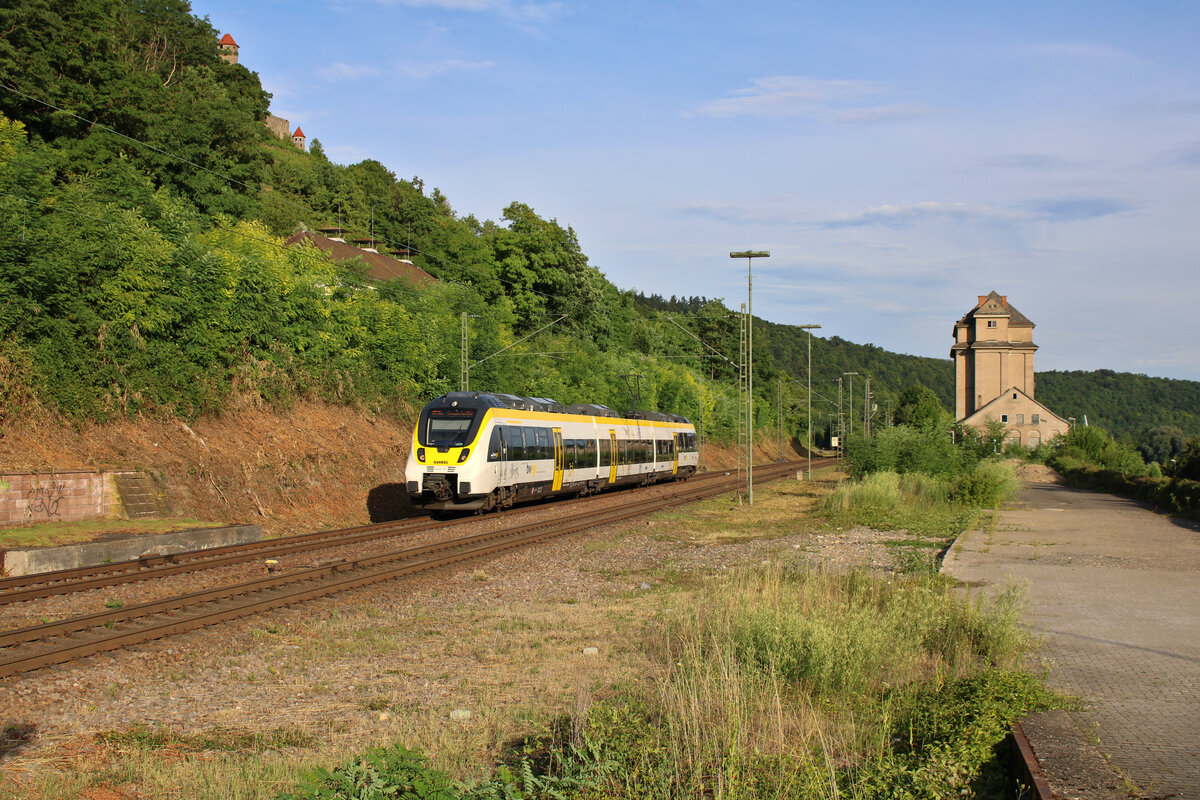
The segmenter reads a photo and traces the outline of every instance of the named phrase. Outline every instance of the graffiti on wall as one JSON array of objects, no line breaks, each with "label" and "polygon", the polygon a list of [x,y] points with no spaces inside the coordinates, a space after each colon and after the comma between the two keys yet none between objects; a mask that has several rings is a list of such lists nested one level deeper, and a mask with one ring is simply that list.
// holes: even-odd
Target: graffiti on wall
[{"label": "graffiti on wall", "polygon": [[26,493],[27,506],[26,513],[26,519],[37,517],[55,518],[59,516],[59,504],[65,494],[65,483],[60,481],[53,481],[47,485],[31,488]]}]

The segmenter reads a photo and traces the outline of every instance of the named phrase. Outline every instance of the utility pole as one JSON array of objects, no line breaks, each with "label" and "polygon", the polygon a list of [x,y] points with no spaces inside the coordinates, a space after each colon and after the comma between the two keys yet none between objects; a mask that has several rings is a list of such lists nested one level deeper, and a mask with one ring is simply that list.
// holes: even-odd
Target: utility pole
[{"label": "utility pole", "polygon": [[864,415],[864,434],[869,437],[870,435],[870,421],[871,417],[869,412],[871,403],[870,382],[870,377],[866,375],[865,380]]},{"label": "utility pole", "polygon": [[757,251],[747,250],[728,253],[731,258],[746,258],[748,267],[747,336],[747,419],[748,455],[748,503],[753,506],[753,323],[752,300],[752,259],[756,257],[763,258],[770,257],[770,251]]},{"label": "utility pole", "polygon": [[464,310],[461,315],[460,386],[460,391],[465,392],[469,391],[468,354],[468,314]]},{"label": "utility pole", "polygon": [[744,442],[746,359],[746,304],[740,304],[739,315],[740,338],[739,344],[738,385],[738,415],[737,456],[738,492],[739,506],[741,502],[741,486]]},{"label": "utility pole", "polygon": [[838,393],[838,438],[837,457],[840,465],[845,439],[845,425],[843,413],[843,376],[835,379],[839,386]]},{"label": "utility pole", "polygon": [[460,391],[466,392],[469,391],[469,369],[470,365],[468,355],[469,350],[468,329],[468,318],[478,318],[479,315],[470,315],[465,311],[461,313],[461,337],[460,360]]},{"label": "utility pole", "polygon": [[847,435],[852,435],[853,429],[853,417],[854,413],[853,406],[853,382],[852,377],[859,374],[856,372],[844,372],[842,375],[850,378],[848,382],[848,414],[847,416],[849,428]]},{"label": "utility pole", "polygon": [[783,380],[781,375],[778,379],[778,407],[777,411],[778,427],[778,435],[780,450],[780,460],[785,462],[786,458],[783,433]]},{"label": "utility pole", "polygon": [[797,325],[797,327],[808,330],[808,350],[807,403],[808,407],[807,414],[807,443],[808,481],[812,480],[811,453],[813,442],[812,433],[812,346],[813,330],[822,327],[818,324]]}]

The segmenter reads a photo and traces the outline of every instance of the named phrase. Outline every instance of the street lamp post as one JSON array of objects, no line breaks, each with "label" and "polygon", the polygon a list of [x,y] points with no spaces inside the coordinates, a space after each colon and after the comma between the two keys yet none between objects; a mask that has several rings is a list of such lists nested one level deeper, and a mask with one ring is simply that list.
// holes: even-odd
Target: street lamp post
[{"label": "street lamp post", "polygon": [[811,400],[812,396],[811,385],[812,369],[811,358],[813,330],[821,328],[820,324],[808,324],[796,326],[809,331],[808,340],[808,384],[807,388],[808,398],[807,443],[808,479],[811,483],[812,478],[811,459],[812,437],[812,407]]},{"label": "street lamp post", "polygon": [[748,356],[748,383],[747,388],[748,406],[748,503],[753,506],[753,356],[752,343],[753,335],[752,292],[752,259],[756,257],[763,258],[770,257],[770,251],[757,251],[748,250],[729,253],[730,258],[746,258],[748,267],[748,302],[747,306],[748,326],[747,350]]}]

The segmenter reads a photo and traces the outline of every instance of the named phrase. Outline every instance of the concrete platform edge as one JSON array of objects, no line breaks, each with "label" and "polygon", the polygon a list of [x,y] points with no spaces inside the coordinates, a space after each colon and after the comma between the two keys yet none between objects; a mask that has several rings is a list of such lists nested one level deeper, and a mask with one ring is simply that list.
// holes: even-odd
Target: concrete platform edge
[{"label": "concrete platform edge", "polygon": [[262,539],[262,525],[253,524],[214,528],[194,529],[161,534],[147,534],[118,539],[62,546],[0,552],[0,570],[5,575],[14,576],[91,566],[133,559],[148,555],[161,555],[258,541]]}]

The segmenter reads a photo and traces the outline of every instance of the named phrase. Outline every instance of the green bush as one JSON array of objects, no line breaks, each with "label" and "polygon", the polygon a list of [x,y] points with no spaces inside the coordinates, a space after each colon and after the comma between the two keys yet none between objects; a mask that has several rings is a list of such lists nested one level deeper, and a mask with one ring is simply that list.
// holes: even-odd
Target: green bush
[{"label": "green bush", "polygon": [[966,504],[983,508],[994,508],[1004,501],[1015,495],[1020,485],[1011,467],[1007,463],[991,460],[980,461],[970,472],[961,476],[955,481],[952,496],[957,500]]},{"label": "green bush", "polygon": [[964,459],[962,450],[954,445],[949,427],[929,425],[918,427],[898,425],[880,429],[871,437],[859,434],[847,438],[846,454],[850,473],[857,477],[876,472],[891,471],[901,473],[921,472],[928,475],[948,477],[957,474],[963,467]]},{"label": "green bush", "polygon": [[321,768],[314,769],[297,788],[280,794],[281,800],[435,800],[456,800],[463,795],[446,773],[431,768],[423,755],[396,745],[372,749],[361,756],[352,758],[333,770]]}]

